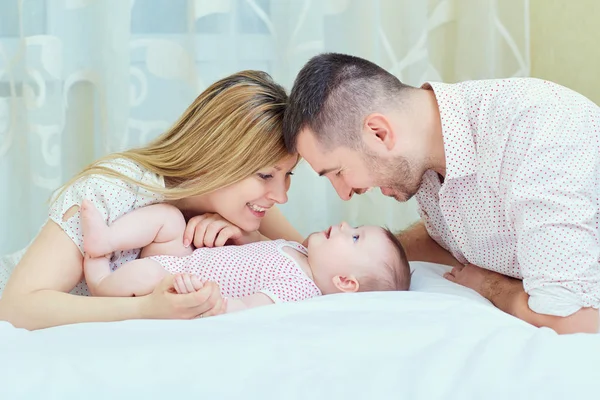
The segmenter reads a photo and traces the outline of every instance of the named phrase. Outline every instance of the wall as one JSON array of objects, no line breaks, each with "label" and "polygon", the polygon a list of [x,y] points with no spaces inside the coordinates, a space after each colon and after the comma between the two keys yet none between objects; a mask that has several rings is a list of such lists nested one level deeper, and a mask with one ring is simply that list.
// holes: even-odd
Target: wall
[{"label": "wall", "polygon": [[581,93],[600,105],[600,27],[600,0],[530,0],[531,40],[531,48],[532,76],[550,80],[568,87]]}]

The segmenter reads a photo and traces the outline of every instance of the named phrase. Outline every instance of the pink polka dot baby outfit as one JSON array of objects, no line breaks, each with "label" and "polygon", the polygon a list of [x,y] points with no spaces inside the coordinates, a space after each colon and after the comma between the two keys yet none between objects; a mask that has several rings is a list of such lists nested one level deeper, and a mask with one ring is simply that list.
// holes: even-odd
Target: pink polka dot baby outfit
[{"label": "pink polka dot baby outfit", "polygon": [[600,307],[600,202],[600,108],[582,96],[564,87],[542,80],[527,78],[473,81],[454,84],[432,83],[424,85],[434,90],[440,110],[447,167],[443,184],[435,171],[428,171],[416,196],[422,218],[431,237],[463,263],[467,262],[523,280],[524,287],[529,296],[529,308],[538,313],[562,316],[570,315],[583,307]]},{"label": "pink polka dot baby outfit", "polygon": [[306,255],[306,249],[298,243],[281,240],[263,241],[241,246],[228,246],[213,248],[198,248],[188,257],[163,256],[154,256],[150,258],[156,261],[172,274],[181,273],[188,273],[196,275],[202,279],[217,282],[221,288],[221,294],[225,297],[237,298],[251,295],[257,293],[263,293],[270,297],[274,302],[290,302],[303,300],[322,295],[321,291],[291,256],[283,251],[283,247],[288,246]]}]

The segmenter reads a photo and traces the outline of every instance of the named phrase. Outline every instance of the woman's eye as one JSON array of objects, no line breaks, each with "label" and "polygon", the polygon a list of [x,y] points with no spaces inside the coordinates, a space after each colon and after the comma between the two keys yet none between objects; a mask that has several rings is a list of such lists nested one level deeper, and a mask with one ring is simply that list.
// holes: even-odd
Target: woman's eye
[{"label": "woman's eye", "polygon": [[354,242],[358,241],[359,237],[359,235],[357,234],[355,235],[353,235],[352,238]]},{"label": "woman's eye", "polygon": [[295,174],[293,173],[295,172],[291,171],[287,173],[288,176],[292,176]]},{"label": "woman's eye", "polygon": [[270,174],[264,174],[258,173],[258,175],[261,179],[266,180],[268,180],[272,178],[274,176]]}]

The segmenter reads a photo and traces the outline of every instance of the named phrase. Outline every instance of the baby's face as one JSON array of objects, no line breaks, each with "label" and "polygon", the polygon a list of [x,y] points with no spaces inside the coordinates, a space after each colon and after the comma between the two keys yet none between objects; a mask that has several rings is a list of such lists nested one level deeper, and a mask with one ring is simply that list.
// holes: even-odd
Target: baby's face
[{"label": "baby's face", "polygon": [[[382,227],[370,226],[352,227],[343,222],[339,225],[335,225],[324,231],[311,234],[308,239],[308,260],[313,273],[314,281],[324,294],[336,293],[342,291],[336,282],[344,283],[349,278],[357,275],[366,268],[382,265],[381,260],[387,258],[386,253],[393,251],[389,241]],[[355,291],[350,287],[349,291]]]}]

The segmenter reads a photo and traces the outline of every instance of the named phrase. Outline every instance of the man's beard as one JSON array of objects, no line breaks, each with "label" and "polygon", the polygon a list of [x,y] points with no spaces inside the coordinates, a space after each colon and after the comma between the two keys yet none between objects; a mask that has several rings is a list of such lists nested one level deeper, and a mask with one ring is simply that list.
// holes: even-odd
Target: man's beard
[{"label": "man's beard", "polygon": [[414,166],[404,157],[398,157],[388,160],[382,160],[374,155],[369,154],[365,156],[365,161],[369,169],[373,174],[374,181],[377,186],[391,193],[385,195],[392,197],[398,201],[403,202],[407,201],[417,193],[421,185],[424,172]]}]

